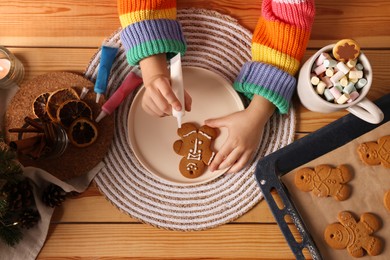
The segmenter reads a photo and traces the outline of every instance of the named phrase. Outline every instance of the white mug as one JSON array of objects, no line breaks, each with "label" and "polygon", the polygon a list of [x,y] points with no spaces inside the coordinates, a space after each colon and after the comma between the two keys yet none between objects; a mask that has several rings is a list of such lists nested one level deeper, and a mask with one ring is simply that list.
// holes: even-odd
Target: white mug
[{"label": "white mug", "polygon": [[367,80],[367,84],[360,90],[360,94],[358,98],[350,103],[340,104],[331,103],[322,98],[316,91],[311,82],[311,74],[313,65],[322,52],[331,53],[335,44],[331,44],[320,49],[303,64],[300,70],[298,78],[297,90],[300,101],[306,108],[312,111],[325,113],[329,113],[345,109],[361,119],[373,124],[378,124],[383,120],[384,116],[382,111],[372,102],[366,98],[366,96],[372,84],[373,75],[371,66],[366,56],[361,52],[358,59],[364,68],[364,76]]}]

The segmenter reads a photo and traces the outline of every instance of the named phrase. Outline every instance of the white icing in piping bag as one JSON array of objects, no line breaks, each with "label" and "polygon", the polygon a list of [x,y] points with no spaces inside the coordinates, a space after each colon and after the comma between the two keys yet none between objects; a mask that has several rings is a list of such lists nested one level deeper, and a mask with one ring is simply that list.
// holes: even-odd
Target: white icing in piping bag
[{"label": "white icing in piping bag", "polygon": [[177,118],[178,126],[178,128],[181,128],[182,121],[182,117],[183,117],[185,113],[184,105],[184,88],[182,72],[181,59],[181,55],[179,52],[177,55],[173,57],[170,61],[170,73],[172,89],[179,100],[181,104],[182,108],[181,111],[178,111],[173,108],[172,109],[172,115]]}]

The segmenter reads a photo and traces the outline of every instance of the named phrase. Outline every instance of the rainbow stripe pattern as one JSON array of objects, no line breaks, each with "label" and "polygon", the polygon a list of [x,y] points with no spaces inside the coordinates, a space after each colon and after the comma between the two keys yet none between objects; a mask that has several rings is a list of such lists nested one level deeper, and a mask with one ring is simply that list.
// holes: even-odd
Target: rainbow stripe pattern
[{"label": "rainbow stripe pattern", "polygon": [[314,0],[263,0],[262,7],[262,15],[259,19],[252,40],[252,61],[245,63],[234,84],[234,88],[239,92],[241,92],[250,99],[256,94],[264,97],[271,101],[278,109],[279,113],[287,113],[289,108],[292,96],[296,86],[296,80],[294,76],[297,72],[309,39],[312,25],[315,13],[315,7]]},{"label": "rainbow stripe pattern", "polygon": [[142,59],[155,54],[162,53],[167,53],[169,59],[180,52],[183,56],[186,50],[186,45],[180,24],[176,20],[176,0],[154,0],[150,1],[140,0],[118,0],[118,11],[120,20],[122,27],[121,36],[121,40],[126,51],[127,62],[132,65],[137,65]]},{"label": "rainbow stripe pattern", "polygon": [[[251,100],[255,94],[265,97],[275,105],[280,113],[287,113],[296,85],[295,75],[298,70],[309,39],[315,13],[315,7],[314,0],[262,0],[262,14],[257,23],[252,40],[252,61],[245,63],[233,85],[237,92],[241,92]],[[128,62],[132,65],[138,64],[143,58],[160,53],[167,53],[168,59],[180,52],[183,56],[187,48],[180,24],[176,21],[176,0],[118,0],[118,7],[119,17],[122,25],[121,40],[125,48]]]}]

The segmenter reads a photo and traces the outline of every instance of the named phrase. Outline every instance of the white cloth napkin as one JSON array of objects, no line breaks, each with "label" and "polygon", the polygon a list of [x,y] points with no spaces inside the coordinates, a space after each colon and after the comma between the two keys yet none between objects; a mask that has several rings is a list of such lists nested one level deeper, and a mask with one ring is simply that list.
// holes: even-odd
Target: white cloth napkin
[{"label": "white cloth napkin", "polygon": [[[47,235],[51,219],[54,209],[45,205],[41,200],[42,192],[44,188],[50,183],[60,186],[64,191],[68,192],[75,191],[80,193],[86,190],[92,180],[104,165],[102,161],[86,174],[69,180],[66,182],[60,180],[49,173],[41,169],[33,167],[22,167],[25,176],[32,180],[35,202],[41,218],[37,225],[29,229],[23,229],[23,240],[13,247],[7,245],[0,241],[0,259],[15,260],[23,260],[36,259],[46,240]],[[2,129],[4,116],[7,106],[12,98],[16,93],[18,89],[17,87],[6,90],[0,89],[0,129]]]}]

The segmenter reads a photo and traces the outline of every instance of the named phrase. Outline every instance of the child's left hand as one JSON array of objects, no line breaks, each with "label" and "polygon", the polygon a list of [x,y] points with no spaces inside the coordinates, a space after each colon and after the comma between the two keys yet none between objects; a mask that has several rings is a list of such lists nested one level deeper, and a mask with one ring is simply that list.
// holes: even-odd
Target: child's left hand
[{"label": "child's left hand", "polygon": [[206,120],[205,124],[211,127],[217,128],[226,127],[228,130],[228,138],[218,152],[209,167],[211,171],[222,169],[229,167],[228,173],[237,172],[244,168],[252,157],[258,146],[263,134],[264,127],[275,108],[269,101],[260,96],[255,96],[247,109],[219,118]]}]

